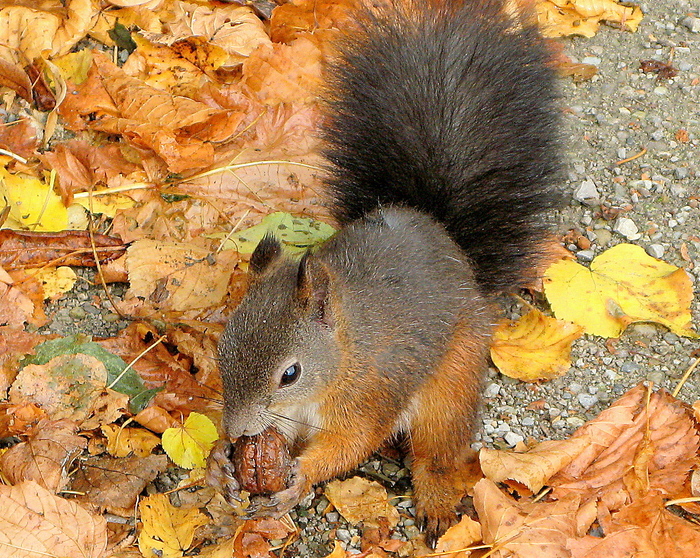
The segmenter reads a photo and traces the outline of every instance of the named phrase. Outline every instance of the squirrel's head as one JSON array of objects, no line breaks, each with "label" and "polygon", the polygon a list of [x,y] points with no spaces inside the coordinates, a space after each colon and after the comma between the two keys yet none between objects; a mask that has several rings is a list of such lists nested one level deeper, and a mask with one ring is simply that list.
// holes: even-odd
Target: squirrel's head
[{"label": "squirrel's head", "polygon": [[308,252],[300,261],[284,257],[280,243],[268,234],[259,244],[252,255],[249,268],[250,280],[248,290],[231,317],[219,342],[219,356],[224,389],[224,429],[230,440],[242,435],[255,435],[272,424],[290,439],[310,428],[319,427],[318,404],[323,387],[331,380],[338,365],[339,353],[336,338],[336,317],[332,309],[331,277],[327,268]]}]

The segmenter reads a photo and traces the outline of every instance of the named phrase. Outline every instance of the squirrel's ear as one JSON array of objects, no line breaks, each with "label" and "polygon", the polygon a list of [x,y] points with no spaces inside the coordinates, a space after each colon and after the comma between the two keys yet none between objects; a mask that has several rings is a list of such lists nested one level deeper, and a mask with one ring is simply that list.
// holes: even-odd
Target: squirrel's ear
[{"label": "squirrel's ear", "polygon": [[332,328],[334,324],[329,297],[330,291],[330,276],[326,266],[314,259],[308,251],[300,261],[297,279],[297,295],[302,305],[310,309],[312,317]]},{"label": "squirrel's ear", "polygon": [[267,267],[281,256],[282,250],[281,244],[272,234],[267,233],[258,244],[253,252],[250,259],[249,268],[250,273],[254,275],[259,275],[264,272]]}]

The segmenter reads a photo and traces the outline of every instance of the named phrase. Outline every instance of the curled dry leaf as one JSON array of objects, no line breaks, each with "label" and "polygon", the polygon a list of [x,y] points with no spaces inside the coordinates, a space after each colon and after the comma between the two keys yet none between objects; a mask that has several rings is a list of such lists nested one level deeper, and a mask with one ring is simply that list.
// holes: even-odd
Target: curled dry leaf
[{"label": "curled dry leaf", "polygon": [[[174,20],[169,26],[168,44],[178,40],[197,36],[206,38],[211,44],[224,50],[229,56],[223,67],[232,67],[238,65],[258,46],[271,44],[263,23],[249,7],[237,5],[212,7],[179,1],[175,1],[174,6]],[[153,39],[154,35],[148,37]]]},{"label": "curled dry leaf", "polygon": [[480,519],[484,543],[494,545],[489,554],[497,558],[503,558],[515,556],[519,558],[562,558],[570,556],[567,546],[567,541],[576,535],[576,512],[580,504],[579,496],[571,495],[557,502],[533,504],[526,502],[517,502],[507,496],[490,480],[482,479],[474,487],[474,505]]},{"label": "curled dry leaf", "polygon": [[231,460],[234,466],[236,479],[242,489],[252,494],[266,494],[275,493],[286,489],[292,463],[286,440],[275,428],[271,427],[254,436],[241,436],[233,444]]},{"label": "curled dry leaf", "polygon": [[28,481],[15,486],[0,486],[0,508],[3,512],[0,516],[0,551],[5,558],[19,558],[41,556],[96,558],[103,558],[107,545],[107,529],[104,517],[91,514],[74,501],[70,501],[57,497],[34,482]]},{"label": "curled dry leaf", "polygon": [[335,480],[326,485],[325,492],[327,497],[341,515],[353,525],[363,521],[365,525],[378,525],[378,518],[383,517],[387,519],[391,528],[397,525],[399,518],[396,508],[389,503],[386,489],[376,482],[359,477],[354,477],[344,481]]},{"label": "curled dry leaf", "polygon": [[91,242],[94,241],[97,254],[101,263],[106,263],[121,256],[127,250],[120,238],[97,234],[90,235],[88,231],[37,232],[2,229],[0,233],[0,265],[7,270],[38,267],[53,263],[66,266],[95,267],[94,253]]},{"label": "curled dry leaf", "polygon": [[139,496],[146,486],[155,479],[157,475],[165,471],[168,465],[168,461],[166,455],[151,455],[144,457],[137,457],[115,458],[107,456],[90,457],[85,460],[81,460],[80,465],[73,478],[70,489],[81,494],[80,499],[95,505],[112,510],[117,514],[121,510],[126,510],[121,515],[131,516],[135,505]]},{"label": "curled dry leaf", "polygon": [[570,356],[572,343],[582,335],[583,328],[572,323],[548,317],[534,307],[518,320],[504,320],[496,327],[491,347],[491,358],[502,374],[525,381],[533,381],[553,379],[567,372],[571,366]]},{"label": "curled dry leaf", "polygon": [[68,474],[73,462],[87,446],[87,439],[77,435],[77,426],[73,422],[66,420],[53,421],[42,420],[35,428],[33,435],[25,442],[14,445],[0,456],[0,471],[10,483],[17,484],[28,480],[37,482],[44,488],[53,492],[58,492],[66,487],[69,479]]}]

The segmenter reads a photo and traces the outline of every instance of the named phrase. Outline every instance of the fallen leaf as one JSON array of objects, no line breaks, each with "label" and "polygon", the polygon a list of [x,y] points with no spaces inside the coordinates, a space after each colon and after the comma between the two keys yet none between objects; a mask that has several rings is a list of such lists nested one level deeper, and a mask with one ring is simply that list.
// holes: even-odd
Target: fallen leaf
[{"label": "fallen leaf", "polygon": [[51,263],[69,266],[95,267],[95,260],[92,244],[94,240],[96,251],[101,263],[106,263],[118,257],[125,252],[126,247],[119,238],[97,234],[90,235],[88,231],[65,231],[50,233],[23,231],[16,231],[3,228],[0,232],[0,265],[4,268],[9,270],[44,266]]},{"label": "fallen leaf", "polygon": [[343,481],[334,480],[327,484],[324,491],[326,496],[341,515],[349,522],[354,525],[362,521],[366,525],[377,525],[378,518],[383,517],[387,519],[391,528],[397,525],[399,518],[396,508],[389,503],[386,490],[379,483],[356,476]]},{"label": "fallen leaf", "polygon": [[81,494],[80,499],[97,506],[110,509],[121,515],[132,516],[138,498],[148,484],[165,471],[168,465],[168,461],[166,455],[150,455],[145,457],[135,457],[117,458],[105,456],[90,457],[80,461],[80,466],[75,473],[70,488]]},{"label": "fallen leaf", "polygon": [[163,242],[144,239],[133,243],[128,249],[126,264],[130,281],[130,296],[148,300],[156,308],[166,311],[180,312],[205,309],[221,304],[227,291],[228,280],[236,265],[237,255],[231,250],[220,252],[215,255],[209,250],[192,245],[174,242]]},{"label": "fallen leaf", "polygon": [[583,326],[587,333],[608,337],[618,337],[630,323],[644,321],[657,322],[667,327],[676,334],[689,337],[698,337],[697,333],[693,331],[690,305],[693,295],[692,283],[685,270],[648,256],[642,247],[629,244],[620,244],[595,257],[589,269],[573,261],[561,261],[552,265],[545,274],[545,293],[557,317]]},{"label": "fallen leaf", "polygon": [[197,509],[180,509],[172,506],[166,494],[155,494],[145,498],[140,502],[139,507],[143,526],[138,538],[138,545],[144,557],[161,558],[181,558],[190,548],[193,542],[195,530],[207,522],[207,517]]},{"label": "fallen leaf", "polygon": [[0,166],[0,197],[4,197],[11,209],[5,224],[6,228],[22,229],[36,231],[62,231],[68,227],[68,213],[59,196],[55,194],[52,188],[37,178],[21,173],[15,174],[8,172],[6,168]]},{"label": "fallen leaf", "polygon": [[482,540],[481,525],[465,514],[457,524],[451,527],[442,535],[438,541],[435,549],[436,553],[446,553],[452,558],[467,558],[471,556],[471,552],[465,549]]},{"label": "fallen leaf", "polygon": [[[87,418],[94,398],[106,387],[107,370],[104,364],[95,357],[84,354],[64,355],[54,357],[45,364],[29,364],[20,371],[9,392],[11,402],[34,402],[47,411],[53,419],[67,418],[79,422]],[[46,389],[47,385],[53,386],[51,390]]]},{"label": "fallen leaf", "polygon": [[575,536],[575,513],[581,501],[578,496],[572,495],[555,502],[533,504],[528,502],[517,502],[503,494],[493,482],[487,479],[482,479],[474,486],[474,506],[478,514],[482,529],[484,543],[492,545],[490,555],[499,558],[515,556],[519,558],[564,558],[570,556],[566,546],[567,540]]},{"label": "fallen leaf", "polygon": [[583,328],[574,324],[548,317],[533,307],[529,312],[516,321],[512,320],[504,320],[496,327],[491,346],[491,358],[501,373],[507,376],[525,381],[532,381],[553,379],[566,373],[571,366],[570,356],[572,343],[582,335]]},{"label": "fallen leaf", "polygon": [[303,253],[309,249],[323,242],[335,234],[336,230],[328,224],[313,219],[295,216],[285,212],[276,212],[265,216],[259,224],[231,235],[221,233],[209,236],[213,238],[225,238],[225,242],[221,245],[225,249],[234,249],[241,255],[250,255],[258,244],[266,234],[273,234],[290,253]]},{"label": "fallen leaf", "polygon": [[153,450],[161,443],[160,438],[147,430],[140,428],[121,427],[114,424],[104,424],[100,427],[107,440],[107,450],[109,454],[115,457],[126,457],[132,454],[138,457],[145,457],[151,454]]},{"label": "fallen leaf", "polygon": [[172,461],[181,467],[189,469],[196,467],[205,467],[206,459],[218,437],[217,429],[208,417],[199,413],[191,412],[181,427],[168,428],[162,435],[162,446]]},{"label": "fallen leaf", "polygon": [[107,528],[105,518],[91,514],[76,503],[57,497],[35,483],[29,481],[15,486],[0,486],[0,508],[4,511],[0,516],[0,547],[3,557],[10,558],[70,557],[90,558],[103,558],[107,547]]},{"label": "fallen leaf", "polygon": [[35,481],[44,488],[55,493],[61,491],[67,486],[69,479],[69,473],[74,461],[87,446],[87,439],[77,435],[77,425],[73,422],[66,420],[48,421],[43,419],[34,429],[32,434],[27,441],[16,444],[0,455],[0,470],[5,478],[12,484],[18,484],[25,481]]}]

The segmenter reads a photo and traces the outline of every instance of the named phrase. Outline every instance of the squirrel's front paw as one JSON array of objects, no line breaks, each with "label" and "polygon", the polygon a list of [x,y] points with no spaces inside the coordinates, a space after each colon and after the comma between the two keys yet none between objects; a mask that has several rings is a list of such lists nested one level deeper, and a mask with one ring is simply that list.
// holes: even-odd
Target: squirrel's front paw
[{"label": "squirrel's front paw", "polygon": [[246,513],[245,517],[249,519],[253,518],[270,517],[278,518],[291,511],[309,491],[312,486],[308,479],[301,471],[299,461],[295,460],[289,479],[287,488],[270,495],[257,495],[251,498],[251,503],[246,509]]},{"label": "squirrel's front paw", "polygon": [[207,483],[221,493],[229,503],[241,503],[241,486],[235,476],[235,468],[231,460],[233,448],[232,444],[226,440],[219,440],[215,445],[208,458],[205,479]]}]

